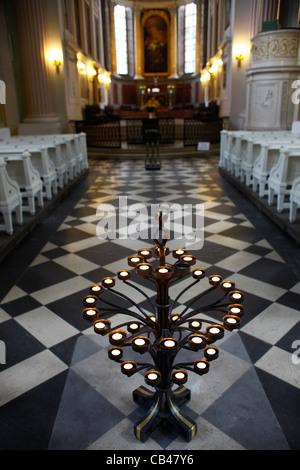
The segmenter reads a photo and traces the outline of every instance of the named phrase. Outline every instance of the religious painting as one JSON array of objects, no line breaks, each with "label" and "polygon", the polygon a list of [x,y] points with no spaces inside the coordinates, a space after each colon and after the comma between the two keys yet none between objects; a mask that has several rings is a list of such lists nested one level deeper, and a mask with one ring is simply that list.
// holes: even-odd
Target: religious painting
[{"label": "religious painting", "polygon": [[149,16],[144,23],[143,31],[144,37],[144,74],[168,74],[168,26],[164,18],[158,14],[154,14]]}]

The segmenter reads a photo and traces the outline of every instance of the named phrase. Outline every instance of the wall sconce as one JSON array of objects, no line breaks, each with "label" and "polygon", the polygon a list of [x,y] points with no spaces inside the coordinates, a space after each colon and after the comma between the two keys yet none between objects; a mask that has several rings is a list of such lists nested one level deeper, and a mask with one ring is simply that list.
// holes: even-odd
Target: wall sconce
[{"label": "wall sconce", "polygon": [[245,56],[241,53],[236,55],[237,64],[240,69],[242,62],[242,61],[244,57]]},{"label": "wall sconce", "polygon": [[61,66],[62,62],[62,53],[59,51],[51,51],[48,56],[50,63],[52,63],[56,68],[56,72],[59,73],[59,67]]},{"label": "wall sconce", "polygon": [[83,72],[86,68],[86,66],[83,62],[79,61],[77,63],[77,67],[79,71]]},{"label": "wall sconce", "polygon": [[98,80],[101,84],[102,81],[104,84],[110,84],[111,82],[111,81],[110,77],[103,74],[99,74],[98,76]]},{"label": "wall sconce", "polygon": [[88,67],[87,71],[88,73],[89,78],[92,82],[94,79],[95,75],[97,75],[97,74],[96,70],[92,67]]},{"label": "wall sconce", "polygon": [[214,63],[209,69],[209,71],[210,75],[214,78],[216,75],[218,68],[218,67],[217,63]]},{"label": "wall sconce", "polygon": [[236,61],[237,59],[237,65],[240,69],[242,65],[242,62],[247,54],[248,53],[248,49],[247,46],[239,44],[239,45],[236,46],[234,50]]}]

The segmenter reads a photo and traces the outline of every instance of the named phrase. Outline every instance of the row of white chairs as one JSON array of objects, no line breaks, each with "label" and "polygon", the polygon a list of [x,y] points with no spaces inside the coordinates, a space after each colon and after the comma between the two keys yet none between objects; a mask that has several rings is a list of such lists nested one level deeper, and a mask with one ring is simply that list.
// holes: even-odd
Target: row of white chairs
[{"label": "row of white chairs", "polygon": [[289,131],[229,131],[223,130],[221,133],[221,142],[219,166],[237,178],[248,187],[252,187],[253,191],[258,192],[260,198],[268,196],[268,203],[270,206],[274,203],[274,199],[277,198],[277,211],[282,212],[285,208],[290,210],[289,220],[292,224],[296,219],[300,188],[298,180],[300,176],[300,135]]},{"label": "row of white chairs", "polygon": [[86,143],[86,134],[81,134],[69,134],[59,135],[11,137],[7,139],[0,140],[0,211],[3,215],[4,223],[0,225],[0,230],[5,230],[10,236],[13,232],[12,213],[16,211],[18,224],[23,224],[23,212],[28,212],[33,216],[36,212],[36,200],[39,207],[44,207],[44,198],[51,200],[56,193],[88,167],[88,163]]}]

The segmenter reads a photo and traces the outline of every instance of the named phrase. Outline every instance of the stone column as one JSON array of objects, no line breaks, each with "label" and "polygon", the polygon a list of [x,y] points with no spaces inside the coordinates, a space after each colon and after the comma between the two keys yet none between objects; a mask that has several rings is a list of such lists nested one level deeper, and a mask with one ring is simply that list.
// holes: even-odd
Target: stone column
[{"label": "stone column", "polygon": [[45,0],[15,0],[16,11],[20,44],[22,59],[22,64],[26,105],[26,116],[22,124],[19,125],[19,134],[44,134],[57,133],[61,132],[61,123],[59,118],[55,112],[53,87],[52,78],[48,54],[48,35]]},{"label": "stone column", "polygon": [[142,53],[141,53],[143,46],[141,35],[141,24],[140,20],[141,8],[135,6],[133,7],[134,19],[134,32],[135,54],[135,73],[134,78],[137,79],[141,79],[143,78],[142,73]]},{"label": "stone column", "polygon": [[178,7],[174,6],[169,8],[170,16],[170,68],[169,66],[170,73],[169,78],[178,78],[177,67],[178,62],[177,57],[177,8]]}]

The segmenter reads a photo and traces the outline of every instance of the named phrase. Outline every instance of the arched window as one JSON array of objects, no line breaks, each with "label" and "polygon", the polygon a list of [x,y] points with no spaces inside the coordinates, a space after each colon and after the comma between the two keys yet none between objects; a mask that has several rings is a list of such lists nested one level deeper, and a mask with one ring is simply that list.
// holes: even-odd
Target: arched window
[{"label": "arched window", "polygon": [[116,53],[116,57],[117,73],[121,75],[128,75],[128,63],[127,40],[127,29],[126,14],[126,10],[125,6],[119,5],[114,6],[114,15],[115,35]]},{"label": "arched window", "polygon": [[197,7],[195,3],[190,3],[185,6],[184,23],[184,73],[194,73],[196,70],[196,44],[197,22]]}]

